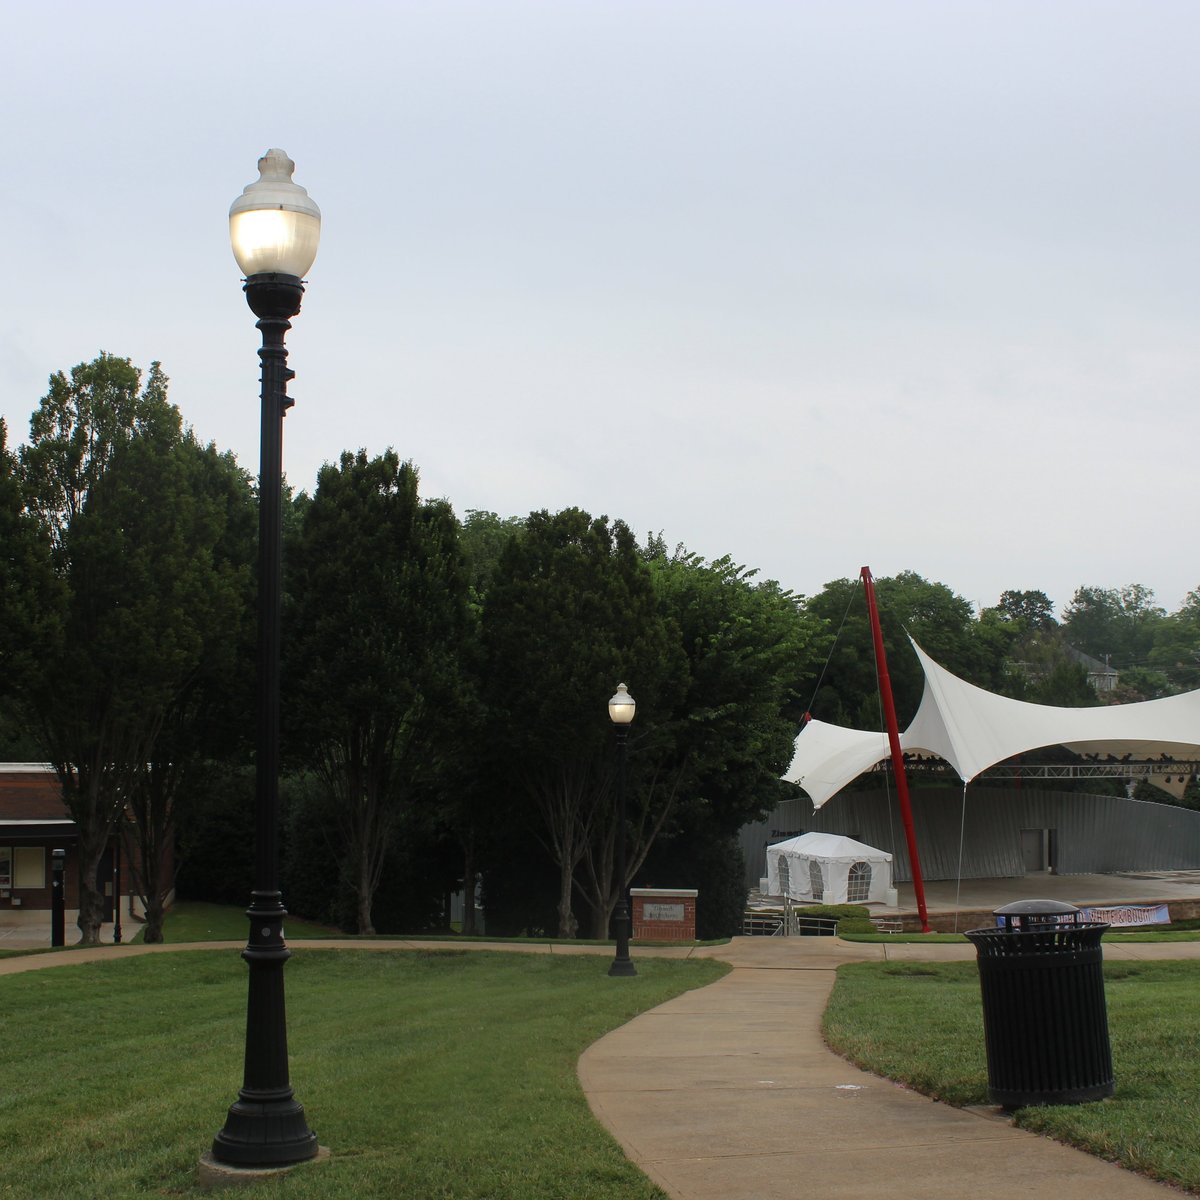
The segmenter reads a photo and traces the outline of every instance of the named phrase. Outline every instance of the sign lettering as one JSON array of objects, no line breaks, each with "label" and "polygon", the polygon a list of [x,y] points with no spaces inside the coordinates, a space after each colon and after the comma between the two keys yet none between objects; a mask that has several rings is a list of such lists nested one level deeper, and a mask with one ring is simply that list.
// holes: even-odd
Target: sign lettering
[{"label": "sign lettering", "polygon": [[649,921],[674,922],[682,922],[685,918],[685,906],[681,904],[648,903],[644,905],[643,914],[644,920]]}]

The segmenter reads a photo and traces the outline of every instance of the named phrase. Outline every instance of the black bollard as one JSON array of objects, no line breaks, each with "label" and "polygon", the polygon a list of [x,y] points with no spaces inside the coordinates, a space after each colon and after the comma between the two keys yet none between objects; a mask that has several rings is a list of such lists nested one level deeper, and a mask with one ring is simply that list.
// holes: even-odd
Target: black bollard
[{"label": "black bollard", "polygon": [[121,843],[119,838],[115,841],[114,854],[114,931],[113,938],[114,944],[120,944],[122,940],[121,911]]},{"label": "black bollard", "polygon": [[53,849],[52,854],[52,899],[51,922],[51,947],[65,947],[65,904],[64,877],[65,849]]}]

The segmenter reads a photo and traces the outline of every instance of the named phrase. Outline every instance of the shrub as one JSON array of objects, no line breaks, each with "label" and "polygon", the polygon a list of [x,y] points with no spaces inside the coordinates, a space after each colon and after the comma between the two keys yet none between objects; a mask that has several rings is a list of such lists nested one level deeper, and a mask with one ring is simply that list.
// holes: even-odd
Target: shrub
[{"label": "shrub", "polygon": [[877,932],[875,927],[868,917],[846,916],[839,919],[837,928],[837,932],[839,937],[849,934],[868,934]]},{"label": "shrub", "polygon": [[868,908],[862,905],[852,904],[834,904],[828,905],[817,904],[798,906],[797,911],[800,915],[833,919],[854,918],[869,918],[870,913]]}]

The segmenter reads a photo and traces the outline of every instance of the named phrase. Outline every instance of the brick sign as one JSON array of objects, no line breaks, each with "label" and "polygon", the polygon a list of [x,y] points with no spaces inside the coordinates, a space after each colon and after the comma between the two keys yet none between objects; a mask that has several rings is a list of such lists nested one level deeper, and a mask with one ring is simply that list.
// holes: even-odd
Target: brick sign
[{"label": "brick sign", "polygon": [[633,888],[631,894],[633,913],[633,937],[638,940],[663,941],[687,941],[695,939],[697,890],[691,889]]}]

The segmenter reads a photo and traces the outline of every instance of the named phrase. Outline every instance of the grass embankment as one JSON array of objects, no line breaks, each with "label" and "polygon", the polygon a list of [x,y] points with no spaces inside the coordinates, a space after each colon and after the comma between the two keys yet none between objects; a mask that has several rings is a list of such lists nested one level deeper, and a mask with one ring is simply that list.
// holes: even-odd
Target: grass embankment
[{"label": "grass embankment", "polygon": [[[839,929],[839,937],[848,942],[883,944],[907,944],[968,943],[964,934],[932,932],[928,934],[914,932],[897,934],[844,932]],[[1200,931],[1167,928],[1158,930],[1147,928],[1134,931],[1106,932],[1103,936],[1104,943],[1119,943],[1191,942],[1200,941]]]},{"label": "grass embankment", "polygon": [[839,929],[839,936],[842,940],[859,943],[886,944],[901,944],[918,943],[922,944],[941,943],[967,943],[967,939],[962,934],[948,933],[904,933],[892,934],[843,931]]},{"label": "grass embankment", "polygon": [[[196,901],[177,901],[167,913],[163,928],[165,943],[227,940],[245,942],[248,934],[248,920],[243,908]],[[287,942],[309,938],[337,938],[343,935],[335,928],[306,921],[289,915],[283,924]],[[141,941],[141,926],[139,932],[136,941]]]},{"label": "grass embankment", "polygon": [[[1109,963],[1104,970],[1116,1089],[1113,1099],[1085,1105],[1022,1108],[1013,1114],[1017,1125],[1060,1139],[1128,1167],[1194,1191],[1200,1191],[1200,1148],[1195,1133],[1200,1116],[1200,1010],[1194,1000],[1200,984],[1200,962]],[[978,973],[975,963],[896,963],[843,966],[822,1025],[830,1046],[859,1065],[955,1105],[989,1104]]]},{"label": "grass embankment", "polygon": [[[409,1196],[461,1200],[662,1200],[662,1193],[634,1168],[591,1116],[574,1073],[578,1054],[599,1035],[679,992],[710,982],[728,969],[715,962],[639,959],[636,979],[608,979],[604,960],[542,955],[300,950],[287,968],[292,1083],[315,1132],[334,1157],[255,1188],[259,1197],[322,1198]],[[86,964],[8,977],[3,982],[6,1019],[0,1033],[6,1085],[0,1093],[0,1151],[6,1165],[0,1195],[75,1200],[143,1195],[197,1196],[196,1161],[222,1124],[240,1085],[246,989],[244,968],[230,952],[198,951]]]},{"label": "grass embankment", "polygon": [[[1105,942],[1122,943],[1185,942],[1200,941],[1200,920],[1184,919],[1168,925],[1110,929],[1102,936]],[[921,933],[917,932],[883,933],[858,927],[856,923],[842,921],[837,934],[845,941],[890,944],[913,943],[950,943],[967,941],[964,933]]]},{"label": "grass embankment", "polygon": [[[164,941],[170,943],[224,940],[245,941],[248,932],[245,911],[235,906],[225,906],[196,901],[178,901],[170,909],[164,923]],[[285,937],[288,942],[307,939],[353,939],[360,936],[364,939],[393,937],[409,941],[452,941],[494,943],[519,941],[523,943],[542,945],[562,944],[572,946],[590,945],[612,946],[614,942],[581,939],[523,938],[475,936],[465,937],[458,933],[386,935],[349,935],[334,927],[322,925],[289,916],[285,922]],[[634,939],[632,946],[651,948],[658,946],[702,946],[728,943],[729,938],[690,942],[645,942]]]}]

